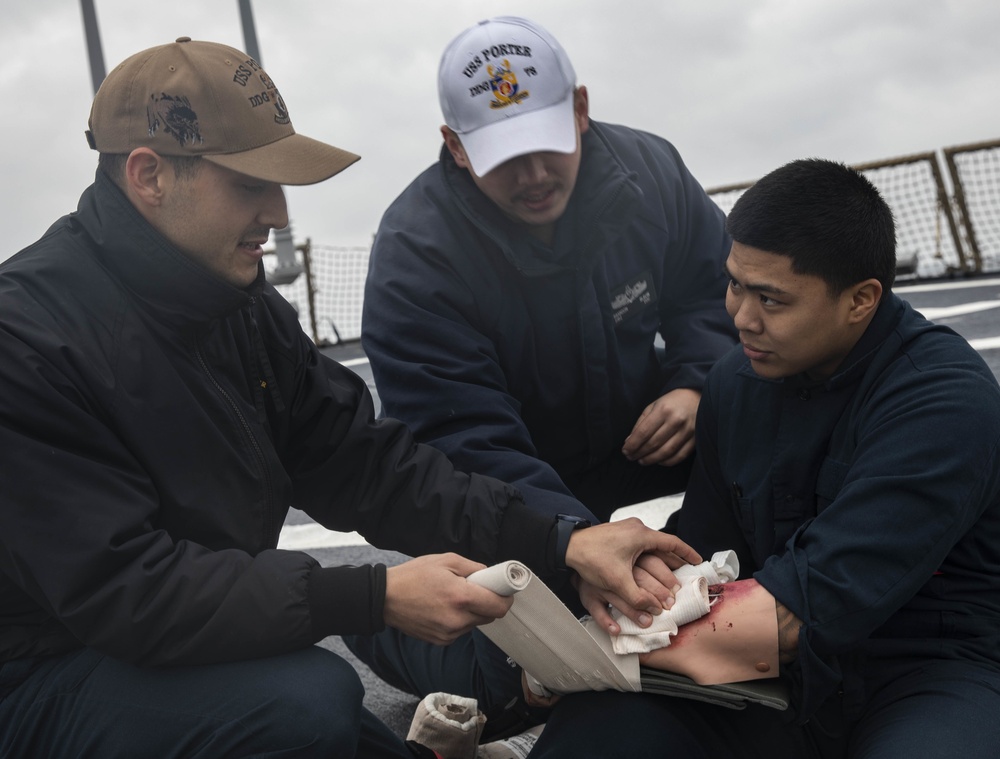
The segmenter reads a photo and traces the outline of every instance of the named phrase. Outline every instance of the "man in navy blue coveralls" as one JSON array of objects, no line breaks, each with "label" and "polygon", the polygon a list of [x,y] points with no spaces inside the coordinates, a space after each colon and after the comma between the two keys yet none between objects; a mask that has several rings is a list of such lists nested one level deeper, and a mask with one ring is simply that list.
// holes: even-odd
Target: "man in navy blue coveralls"
[{"label": "man in navy blue coveralls", "polygon": [[678,533],[706,556],[723,547],[738,550],[743,579],[752,575],[776,600],[781,677],[790,686],[792,709],[786,714],[755,705],[736,713],[681,699],[608,692],[566,696],[558,703],[531,757],[766,757],[939,758],[1000,756],[1000,395],[995,377],[968,343],[949,329],[929,322],[890,292],[896,267],[892,213],[867,178],[838,163],[806,159],[787,165],[762,178],[739,199],[726,222],[734,242],[727,264],[727,305],[743,344],[721,360],[708,377],[697,421],[697,461],[679,518]]}]

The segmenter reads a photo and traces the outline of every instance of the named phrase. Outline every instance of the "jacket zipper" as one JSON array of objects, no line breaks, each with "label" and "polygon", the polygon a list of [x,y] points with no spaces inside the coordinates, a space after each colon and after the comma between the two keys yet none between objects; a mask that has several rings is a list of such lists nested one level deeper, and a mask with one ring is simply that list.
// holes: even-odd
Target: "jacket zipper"
[{"label": "jacket zipper", "polygon": [[213,385],[229,406],[235,415],[250,444],[259,466],[264,482],[264,524],[262,529],[263,535],[260,551],[271,547],[276,543],[275,531],[271,526],[273,522],[273,489],[266,458],[262,449],[245,417],[232,397],[216,379],[210,369],[201,350],[200,337],[195,346],[195,353],[199,364]]}]

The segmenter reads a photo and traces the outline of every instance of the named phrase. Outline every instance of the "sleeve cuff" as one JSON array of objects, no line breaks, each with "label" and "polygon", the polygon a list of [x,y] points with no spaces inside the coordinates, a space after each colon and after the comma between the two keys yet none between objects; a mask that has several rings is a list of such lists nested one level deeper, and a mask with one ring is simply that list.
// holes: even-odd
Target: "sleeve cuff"
[{"label": "sleeve cuff", "polygon": [[379,632],[385,628],[383,615],[386,583],[386,567],[382,564],[357,566],[317,567],[310,574],[308,584],[308,601],[314,635],[318,640],[331,635],[356,634],[369,634]]}]

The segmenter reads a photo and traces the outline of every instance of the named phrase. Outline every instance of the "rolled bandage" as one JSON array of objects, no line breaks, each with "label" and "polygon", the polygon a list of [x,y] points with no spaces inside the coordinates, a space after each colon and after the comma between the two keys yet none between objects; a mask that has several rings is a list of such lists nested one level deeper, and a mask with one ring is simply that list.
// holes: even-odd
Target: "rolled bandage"
[{"label": "rolled bandage", "polygon": [[515,561],[507,561],[486,568],[469,575],[468,580],[499,595],[507,597],[511,596],[527,587],[533,576],[530,570],[524,565]]},{"label": "rolled bandage", "polygon": [[486,720],[485,714],[478,710],[477,700],[444,693],[432,693],[425,697],[419,704],[412,720],[407,739],[449,757],[475,757],[478,745]]}]

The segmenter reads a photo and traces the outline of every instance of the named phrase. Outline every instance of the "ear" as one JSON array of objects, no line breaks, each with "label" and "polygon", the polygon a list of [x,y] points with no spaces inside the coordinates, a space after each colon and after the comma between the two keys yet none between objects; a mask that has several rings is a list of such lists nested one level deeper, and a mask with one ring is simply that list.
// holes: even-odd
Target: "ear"
[{"label": "ear", "polygon": [[581,85],[574,90],[574,115],[581,135],[589,129],[589,96],[586,87]]},{"label": "ear", "polygon": [[471,164],[457,134],[446,125],[442,125],[441,132],[445,144],[452,156],[458,166],[472,171]]},{"label": "ear", "polygon": [[849,288],[848,292],[851,297],[849,305],[848,322],[854,324],[867,321],[876,309],[881,299],[883,291],[881,283],[876,279],[868,279]]},{"label": "ear", "polygon": [[132,151],[126,160],[125,171],[125,188],[128,195],[142,211],[143,206],[155,207],[161,205],[168,182],[172,177],[172,166],[150,148],[142,147]]}]

